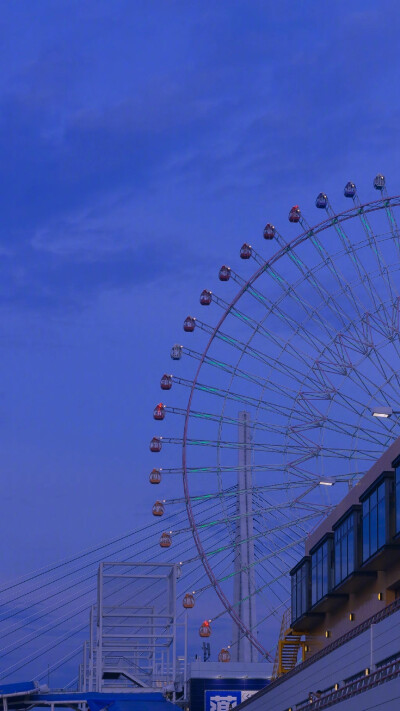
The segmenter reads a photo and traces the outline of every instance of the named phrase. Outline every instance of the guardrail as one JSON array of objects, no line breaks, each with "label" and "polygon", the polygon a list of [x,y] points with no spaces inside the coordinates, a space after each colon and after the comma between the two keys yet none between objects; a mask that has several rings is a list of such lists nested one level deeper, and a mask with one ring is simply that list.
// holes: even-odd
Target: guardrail
[{"label": "guardrail", "polygon": [[[376,624],[396,612],[400,611],[400,597],[355,627],[301,663],[297,665],[294,669],[275,680],[264,689],[258,692],[240,705],[240,709],[253,702],[258,698],[273,691],[278,686],[326,656],[333,651],[370,628],[372,624]],[[312,708],[310,702],[308,708]],[[318,709],[324,707],[314,707]]]},{"label": "guardrail", "polygon": [[385,682],[393,679],[400,675],[400,651],[397,657],[389,663],[380,667],[375,671],[363,676],[356,680],[347,684],[336,690],[330,691],[316,700],[306,700],[294,706],[295,711],[300,711],[303,709],[309,709],[309,711],[315,711],[319,709],[324,709],[337,703],[343,701],[379,685]]}]

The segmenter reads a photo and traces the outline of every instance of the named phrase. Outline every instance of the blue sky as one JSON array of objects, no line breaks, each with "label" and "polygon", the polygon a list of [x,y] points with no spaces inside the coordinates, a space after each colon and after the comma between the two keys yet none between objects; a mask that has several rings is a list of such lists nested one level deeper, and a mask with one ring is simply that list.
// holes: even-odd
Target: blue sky
[{"label": "blue sky", "polygon": [[0,534],[5,546],[1,576],[4,580],[147,522],[153,494],[147,485],[147,472],[153,464],[147,443],[154,432],[151,410],[159,398],[159,377],[169,365],[169,346],[181,338],[183,317],[197,309],[199,291],[216,284],[219,265],[233,261],[242,242],[248,240],[267,254],[272,245],[262,245],[262,228],[268,220],[288,232],[287,209],[298,201],[313,222],[315,195],[322,189],[340,206],[344,183],[354,179],[366,200],[373,198],[371,183],[378,170],[386,174],[389,193],[399,194],[399,14],[396,0],[321,3],[265,2],[225,0],[197,3],[184,0],[43,1],[38,2],[4,3],[0,20],[0,311],[1,315],[0,456],[3,483]]},{"label": "blue sky", "polygon": [[[386,173],[390,192],[398,191],[398,14],[394,3],[338,2],[328,6],[318,3],[205,2],[200,5],[184,2],[42,2],[38,5],[21,2],[3,7],[0,90],[1,209],[0,252],[3,375],[0,435],[6,499],[13,512],[17,505],[30,533],[27,542],[25,526],[13,532],[3,573],[7,578],[46,557],[54,558],[102,536],[105,518],[110,536],[137,523],[137,515],[125,497],[133,481],[142,482],[151,462],[146,445],[153,432],[151,409],[159,397],[158,378],[167,366],[170,343],[181,338],[181,320],[196,307],[199,289],[213,284],[220,264],[233,258],[245,238],[261,248],[260,232],[267,218],[287,232],[287,209],[295,201],[312,211],[316,193],[322,188],[340,200],[344,183],[353,178],[369,198],[372,178],[379,169]],[[3,536],[9,535],[13,520],[4,515],[1,524]]]}]

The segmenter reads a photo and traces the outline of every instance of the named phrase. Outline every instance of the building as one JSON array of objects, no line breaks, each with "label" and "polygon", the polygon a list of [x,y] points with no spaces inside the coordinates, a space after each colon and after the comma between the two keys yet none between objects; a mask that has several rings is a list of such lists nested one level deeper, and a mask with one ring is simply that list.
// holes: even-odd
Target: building
[{"label": "building", "polygon": [[307,540],[303,559],[291,570],[292,589],[291,626],[294,631],[304,633],[306,640],[305,658],[310,656],[381,610],[400,595],[400,440],[390,447]]},{"label": "building", "polygon": [[[298,711],[302,709],[320,709],[329,707],[350,710],[397,708],[400,704],[400,438],[398,438],[312,534],[307,539],[304,556],[291,571],[292,592],[290,628],[285,631],[286,638],[280,640],[279,652],[292,646],[294,651],[292,669],[280,667],[281,676],[268,687],[243,703],[252,711]],[[303,662],[296,665],[297,655],[300,645],[303,649]]]},{"label": "building", "polygon": [[229,711],[263,688],[269,683],[272,670],[271,665],[261,662],[203,662],[198,661],[189,663],[188,699],[190,711]]}]

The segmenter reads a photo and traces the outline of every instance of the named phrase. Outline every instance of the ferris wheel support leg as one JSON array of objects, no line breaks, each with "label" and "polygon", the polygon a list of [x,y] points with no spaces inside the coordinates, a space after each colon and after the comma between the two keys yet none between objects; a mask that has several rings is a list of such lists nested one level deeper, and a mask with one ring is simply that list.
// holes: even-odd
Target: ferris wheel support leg
[{"label": "ferris wheel support leg", "polygon": [[[238,612],[240,618],[248,631],[256,628],[256,614],[254,566],[255,559],[254,552],[253,517],[251,451],[251,431],[250,414],[245,411],[240,411],[238,417],[239,422],[238,429],[239,444],[238,467],[238,490],[237,499],[236,542],[234,565],[235,569],[234,584],[234,607]],[[248,639],[243,636],[243,632],[233,622],[233,661],[244,662],[251,662],[258,661],[258,655],[257,651]]]}]

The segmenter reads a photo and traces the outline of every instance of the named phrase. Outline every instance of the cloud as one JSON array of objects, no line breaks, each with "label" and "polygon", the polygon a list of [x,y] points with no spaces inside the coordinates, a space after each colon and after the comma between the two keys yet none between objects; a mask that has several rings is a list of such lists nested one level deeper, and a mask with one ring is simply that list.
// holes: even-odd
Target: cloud
[{"label": "cloud", "polygon": [[[153,16],[144,2],[132,13],[129,3],[119,2],[114,20],[105,2],[96,8],[74,9],[72,20],[61,3],[59,14],[51,12],[52,27],[45,24],[19,54],[16,72],[5,81],[0,96],[0,209],[1,213],[0,244],[13,255],[7,260],[9,297],[38,303],[51,298],[67,304],[72,292],[76,301],[111,284],[132,284],[162,271],[167,260],[158,258],[174,249],[174,258],[187,243],[188,225],[195,236],[186,258],[201,260],[203,251],[212,248],[221,224],[230,220],[229,210],[264,193],[272,203],[283,200],[285,191],[297,190],[300,176],[305,188],[315,183],[316,176],[339,172],[352,155],[371,149],[382,156],[396,139],[398,103],[393,96],[389,109],[381,110],[387,82],[375,60],[378,52],[393,79],[395,70],[391,58],[395,41],[386,51],[385,38],[394,36],[386,21],[376,31],[379,14],[355,6],[340,24],[341,11],[318,13],[286,3],[278,10],[253,3],[237,3],[227,15],[227,5],[205,4],[200,11],[178,2],[167,10],[161,2]],[[202,212],[213,216],[216,228],[200,237]],[[356,60],[359,71],[355,81],[352,69]],[[174,267],[183,268],[183,259]]]}]

